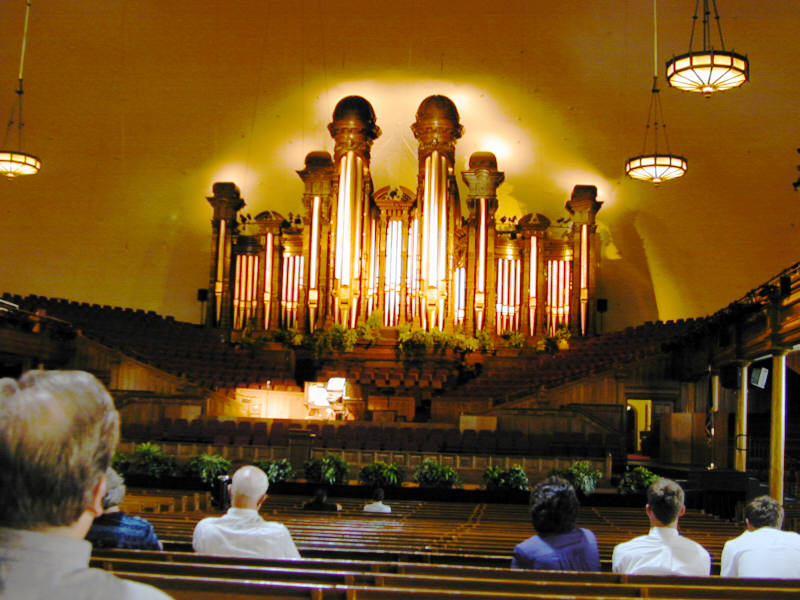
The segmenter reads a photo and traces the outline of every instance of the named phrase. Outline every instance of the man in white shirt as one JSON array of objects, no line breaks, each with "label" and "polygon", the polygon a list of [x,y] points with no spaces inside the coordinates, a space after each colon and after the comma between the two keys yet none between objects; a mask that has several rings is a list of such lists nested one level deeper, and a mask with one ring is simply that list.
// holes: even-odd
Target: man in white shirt
[{"label": "man in white shirt", "polygon": [[678,519],[685,513],[684,493],[680,485],[671,480],[662,478],[652,483],[647,491],[647,504],[645,509],[650,521],[651,528],[648,535],[640,536],[615,546],[612,557],[612,572],[627,574],[684,575],[710,575],[710,555],[701,545],[687,538],[681,537],[678,532]]},{"label": "man in white shirt", "polygon": [[264,521],[258,511],[267,496],[268,478],[262,470],[254,466],[244,466],[236,471],[228,488],[231,500],[231,507],[222,517],[209,517],[202,520],[196,525],[193,536],[193,548],[197,553],[229,556],[259,558],[301,558],[287,528],[281,523]]},{"label": "man in white shirt", "polygon": [[721,567],[721,575],[735,577],[789,578],[800,578],[800,535],[796,532],[780,531],[783,519],[783,509],[775,499],[765,495],[755,498],[745,507],[745,522],[747,530],[739,536],[725,543],[722,554]]},{"label": "man in white shirt", "polygon": [[384,495],[384,490],[381,488],[376,488],[374,491],[372,496],[373,502],[365,505],[362,510],[366,512],[385,513],[391,513],[391,507],[383,503]]}]

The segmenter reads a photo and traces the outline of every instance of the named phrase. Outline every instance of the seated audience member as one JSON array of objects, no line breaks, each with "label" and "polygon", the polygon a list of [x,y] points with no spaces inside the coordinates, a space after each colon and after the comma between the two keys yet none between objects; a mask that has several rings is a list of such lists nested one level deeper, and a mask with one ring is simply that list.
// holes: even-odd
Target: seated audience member
[{"label": "seated audience member", "polygon": [[710,554],[699,544],[678,534],[678,520],[685,512],[683,489],[675,481],[661,478],[653,482],[647,490],[647,503],[645,510],[649,518],[651,528],[648,535],[640,536],[617,545],[614,549],[612,557],[612,569],[614,573],[633,574],[678,575],[710,575]]},{"label": "seated audience member", "polygon": [[513,551],[512,568],[548,570],[599,571],[600,567],[598,545],[593,531],[575,527],[579,505],[573,486],[565,479],[558,477],[550,477],[537,484],[531,493],[530,506],[531,520],[537,534],[517,545]]},{"label": "seated audience member", "polygon": [[745,507],[745,522],[747,530],[739,536],[726,542],[723,549],[721,563],[721,575],[736,577],[789,578],[800,578],[800,537],[798,533],[780,530],[783,519],[783,509],[775,499],[765,495],[754,499]]},{"label": "seated audience member", "polygon": [[373,502],[365,505],[362,509],[366,512],[385,513],[391,513],[391,507],[383,503],[384,495],[384,490],[381,488],[376,488],[373,492],[372,498]]},{"label": "seated audience member", "polygon": [[193,548],[198,553],[228,556],[266,558],[301,558],[287,527],[280,523],[266,521],[259,515],[258,511],[267,496],[268,479],[264,471],[254,466],[243,466],[234,473],[229,489],[231,506],[223,516],[205,518],[196,525],[193,535]]},{"label": "seated audience member", "polygon": [[302,507],[303,510],[328,511],[330,512],[341,511],[342,507],[340,504],[327,501],[327,491],[323,488],[321,488],[316,491],[315,496],[311,501],[305,503]]},{"label": "seated audience member", "polygon": [[170,597],[153,587],[117,578],[110,572],[88,567],[92,546],[84,539],[95,517],[102,514],[102,502],[106,488],[106,475],[119,435],[119,417],[111,397],[100,382],[89,373],[78,371],[30,371],[17,380],[0,379],[0,599],[55,598],[71,599],[108,598],[116,600],[166,600]]},{"label": "seated audience member", "polygon": [[157,538],[152,524],[140,517],[128,515],[119,510],[119,505],[125,496],[126,488],[122,478],[114,469],[108,469],[106,475],[108,483],[106,493],[103,499],[103,507],[104,513],[95,519],[86,537],[87,541],[91,542],[94,548],[117,548],[155,550],[161,550],[162,546]]}]

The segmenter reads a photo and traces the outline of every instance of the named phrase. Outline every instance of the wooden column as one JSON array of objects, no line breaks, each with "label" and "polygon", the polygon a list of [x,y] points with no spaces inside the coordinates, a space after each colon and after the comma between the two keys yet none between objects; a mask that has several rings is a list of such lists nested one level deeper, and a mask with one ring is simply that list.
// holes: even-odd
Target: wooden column
[{"label": "wooden column", "polygon": [[734,466],[735,470],[745,472],[747,469],[747,452],[748,448],[747,427],[748,397],[749,362],[739,366],[739,386],[737,394],[737,405],[734,456]]},{"label": "wooden column", "polygon": [[782,505],[784,497],[784,465],[785,443],[786,409],[786,352],[782,351],[773,355],[772,364],[771,425],[770,432],[770,456],[769,479],[770,495]]}]

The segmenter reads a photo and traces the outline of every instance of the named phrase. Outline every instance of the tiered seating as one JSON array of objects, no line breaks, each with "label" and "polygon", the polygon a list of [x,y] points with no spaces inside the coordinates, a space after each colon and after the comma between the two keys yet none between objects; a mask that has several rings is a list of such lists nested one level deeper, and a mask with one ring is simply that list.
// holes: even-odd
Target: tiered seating
[{"label": "tiered seating", "polygon": [[200,326],[178,321],[171,317],[162,317],[154,312],[76,302],[33,295],[25,297],[4,294],[4,298],[32,312],[40,309],[71,324],[89,337],[172,374],[183,376],[199,385],[211,388],[228,388],[240,386],[266,387],[268,380],[272,389],[300,390],[293,378],[288,359],[278,360],[286,353],[277,353],[268,360],[260,360],[250,350],[239,348],[220,340],[219,332]]},{"label": "tiered seating", "polygon": [[484,361],[482,374],[453,390],[444,391],[441,397],[468,398],[493,398],[496,403],[524,396],[541,387],[552,388],[565,383],[606,371],[616,365],[628,363],[661,353],[665,344],[680,338],[697,326],[699,321],[692,319],[674,321],[654,322],[597,337],[570,339],[570,349],[556,354],[544,354],[503,360],[496,358]]}]

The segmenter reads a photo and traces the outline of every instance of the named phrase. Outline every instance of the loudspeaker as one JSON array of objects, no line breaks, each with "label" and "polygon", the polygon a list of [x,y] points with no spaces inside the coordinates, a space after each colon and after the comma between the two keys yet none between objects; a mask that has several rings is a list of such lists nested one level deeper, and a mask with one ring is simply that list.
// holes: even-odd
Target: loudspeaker
[{"label": "loudspeaker", "polygon": [[789,275],[785,275],[780,277],[779,282],[780,289],[780,293],[782,297],[787,297],[791,295],[791,279]]},{"label": "loudspeaker", "polygon": [[204,288],[201,288],[197,290],[197,301],[201,302],[205,302],[208,301],[208,289]]},{"label": "loudspeaker", "polygon": [[607,299],[603,298],[598,298],[596,302],[596,308],[597,312],[602,313],[603,313],[607,312],[608,308],[608,303]]},{"label": "loudspeaker", "polygon": [[765,389],[768,376],[769,372],[767,368],[757,367],[752,369],[751,373],[750,382],[753,386],[761,389]]}]

